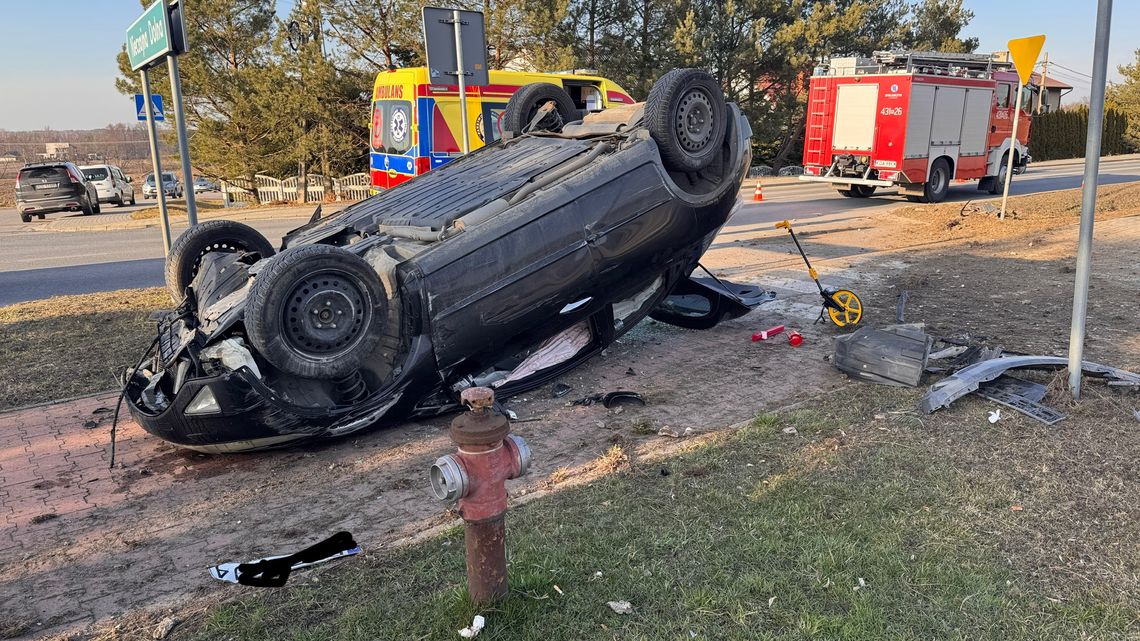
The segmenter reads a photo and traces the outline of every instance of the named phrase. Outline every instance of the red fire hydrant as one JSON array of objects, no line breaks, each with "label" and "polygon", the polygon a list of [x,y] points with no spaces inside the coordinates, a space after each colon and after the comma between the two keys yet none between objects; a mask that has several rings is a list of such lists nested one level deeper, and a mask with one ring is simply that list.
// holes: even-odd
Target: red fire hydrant
[{"label": "red fire hydrant", "polygon": [[465,540],[469,596],[474,603],[486,604],[508,595],[504,519],[507,506],[506,480],[520,477],[526,473],[530,459],[530,451],[523,438],[509,433],[509,422],[506,416],[493,412],[494,392],[489,388],[473,387],[461,392],[461,401],[471,410],[453,419],[449,434],[458,447],[458,453],[439,458],[431,468],[430,476],[433,490],[438,499],[451,502],[458,501],[459,511],[465,522]]}]

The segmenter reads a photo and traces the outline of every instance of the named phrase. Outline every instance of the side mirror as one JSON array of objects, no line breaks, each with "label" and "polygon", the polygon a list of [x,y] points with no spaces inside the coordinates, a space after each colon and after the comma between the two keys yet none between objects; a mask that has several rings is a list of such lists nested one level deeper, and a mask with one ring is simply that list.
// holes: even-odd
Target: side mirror
[{"label": "side mirror", "polygon": [[129,183],[133,183],[133,178],[130,176],[126,176],[126,181]]}]

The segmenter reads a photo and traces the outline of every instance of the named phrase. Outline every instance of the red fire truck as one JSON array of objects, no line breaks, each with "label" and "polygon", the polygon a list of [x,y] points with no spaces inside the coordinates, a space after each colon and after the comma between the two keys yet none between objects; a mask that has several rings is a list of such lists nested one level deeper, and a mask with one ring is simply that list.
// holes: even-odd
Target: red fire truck
[{"label": "red fire truck", "polygon": [[[835,58],[812,74],[809,91],[802,180],[832,183],[843,196],[861,198],[872,196],[878,187],[898,187],[899,192],[914,202],[940,202],[945,198],[952,180],[979,180],[978,189],[1000,194],[1004,182],[1012,136],[1013,111],[1018,77],[1011,64],[986,55],[919,52],[876,52],[872,58]],[[1024,169],[1030,159],[1027,150],[1031,121],[1030,106],[1035,103],[1036,88],[1028,86],[1023,96],[1014,151],[1015,174]]]}]

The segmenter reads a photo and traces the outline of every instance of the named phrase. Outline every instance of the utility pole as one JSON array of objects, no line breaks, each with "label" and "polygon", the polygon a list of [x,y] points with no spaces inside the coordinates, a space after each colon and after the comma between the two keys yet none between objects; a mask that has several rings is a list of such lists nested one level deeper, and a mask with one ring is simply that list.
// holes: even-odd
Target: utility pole
[{"label": "utility pole", "polygon": [[1047,75],[1049,60],[1049,55],[1047,51],[1044,55],[1043,66],[1039,91],[1038,103],[1036,111],[1037,114],[1042,113],[1043,102],[1046,93]]},{"label": "utility pole", "polygon": [[1086,332],[1086,322],[1096,199],[1101,149],[1108,62],[1108,53],[1112,7],[1112,0],[1099,0],[1098,4],[1090,98],[1078,246],[1068,361],[1069,382],[1073,399],[1080,399],[1084,339]]}]

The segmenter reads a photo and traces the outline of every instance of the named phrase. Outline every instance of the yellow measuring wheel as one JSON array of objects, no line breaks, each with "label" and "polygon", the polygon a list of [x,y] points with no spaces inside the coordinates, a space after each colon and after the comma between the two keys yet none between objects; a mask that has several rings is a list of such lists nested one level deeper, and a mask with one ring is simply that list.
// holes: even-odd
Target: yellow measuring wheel
[{"label": "yellow measuring wheel", "polygon": [[849,290],[841,289],[833,292],[829,290],[830,300],[825,302],[825,307],[832,322],[838,327],[854,326],[860,322],[862,314],[862,306],[861,301],[855,293]]},{"label": "yellow measuring wheel", "polygon": [[862,302],[854,292],[845,289],[835,290],[829,288],[825,289],[818,280],[818,274],[809,261],[793,230],[790,221],[784,220],[774,226],[788,230],[807,267],[809,275],[815,283],[823,300],[823,306],[817,319],[817,323],[823,320],[825,313],[836,326],[841,328],[856,326],[862,318]]}]

